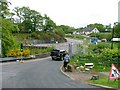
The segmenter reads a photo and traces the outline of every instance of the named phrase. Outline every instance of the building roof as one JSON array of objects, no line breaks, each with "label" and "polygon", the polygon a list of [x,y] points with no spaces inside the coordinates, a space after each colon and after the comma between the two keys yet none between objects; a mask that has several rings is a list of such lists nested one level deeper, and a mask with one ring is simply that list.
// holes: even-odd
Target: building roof
[{"label": "building roof", "polygon": [[82,29],[80,32],[86,31],[84,32],[90,32],[95,28],[93,27],[89,27]]}]

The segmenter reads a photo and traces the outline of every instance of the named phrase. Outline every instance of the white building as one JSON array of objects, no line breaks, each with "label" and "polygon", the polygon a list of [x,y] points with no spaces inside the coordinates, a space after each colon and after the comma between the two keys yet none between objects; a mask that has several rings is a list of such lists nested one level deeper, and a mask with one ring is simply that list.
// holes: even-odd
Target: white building
[{"label": "white building", "polygon": [[92,33],[100,33],[100,31],[96,28],[92,27],[88,27],[83,29],[80,31],[80,34],[84,35],[88,35]]},{"label": "white building", "polygon": [[120,0],[118,3],[118,22],[120,22]]}]

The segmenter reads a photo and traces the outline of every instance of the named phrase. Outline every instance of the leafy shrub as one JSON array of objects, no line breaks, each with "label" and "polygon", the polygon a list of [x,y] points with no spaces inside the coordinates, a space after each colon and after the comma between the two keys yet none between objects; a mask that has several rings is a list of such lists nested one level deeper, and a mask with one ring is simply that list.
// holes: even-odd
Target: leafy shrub
[{"label": "leafy shrub", "polygon": [[[44,47],[43,49],[43,47],[37,48],[33,48],[35,47],[30,48],[30,51],[33,51],[29,53],[31,54],[31,55],[44,53],[52,51],[54,49],[53,45],[52,47],[47,47],[49,48]],[[26,49],[28,49],[27,47]]]},{"label": "leafy shrub", "polygon": [[28,49],[24,50],[23,51],[23,56],[25,56],[26,57],[30,55],[30,50]]},{"label": "leafy shrub", "polygon": [[12,57],[16,57],[16,58],[20,56],[21,56],[21,55],[26,57],[30,55],[30,50],[28,49],[23,50],[23,52],[20,52],[20,49],[11,49],[9,50],[7,55]]},{"label": "leafy shrub", "polygon": [[95,44],[89,44],[89,48],[88,48],[90,51],[91,52],[97,53],[99,53],[97,54],[102,53],[103,49],[108,48],[110,48],[110,44],[108,43],[103,42],[99,43],[97,45]]},{"label": "leafy shrub", "polygon": [[18,42],[14,36],[13,36],[12,32],[15,28],[15,26],[12,21],[11,21],[7,19],[2,19],[2,55],[3,57],[7,56],[7,52],[12,48],[14,48],[18,46]]},{"label": "leafy shrub", "polygon": [[55,34],[56,34],[63,38],[65,37],[64,31],[62,30],[57,29],[56,31],[55,29]]},{"label": "leafy shrub", "polygon": [[100,60],[103,64],[104,65],[108,65],[109,66],[113,63],[117,65],[120,64],[120,61],[118,61],[119,53],[117,49],[104,49],[103,51],[99,56]]},{"label": "leafy shrub", "polygon": [[16,59],[19,55],[20,53],[20,50],[18,49],[10,49],[8,52],[8,56],[16,57]]},{"label": "leafy shrub", "polygon": [[38,39],[38,34],[35,32],[34,31],[31,35],[31,37],[35,37],[33,38]]},{"label": "leafy shrub", "polygon": [[64,36],[65,38],[64,32],[59,30],[54,31],[56,32],[45,32],[47,33],[41,32],[42,33],[33,32],[31,35],[32,38],[40,40],[51,41],[52,38],[54,38],[54,40],[60,42],[64,41]]},{"label": "leafy shrub", "polygon": [[101,39],[105,38],[109,41],[111,41],[112,37],[112,34],[110,33],[101,33],[99,37],[99,39]]},{"label": "leafy shrub", "polygon": [[42,34],[38,34],[38,38],[35,39],[37,39],[49,41],[51,40],[51,35],[48,33],[44,33]]}]

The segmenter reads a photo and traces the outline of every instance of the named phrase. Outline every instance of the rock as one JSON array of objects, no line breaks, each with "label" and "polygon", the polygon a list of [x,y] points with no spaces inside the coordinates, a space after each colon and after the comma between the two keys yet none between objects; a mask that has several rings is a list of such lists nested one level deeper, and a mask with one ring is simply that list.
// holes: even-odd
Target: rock
[{"label": "rock", "polygon": [[73,72],[74,70],[74,66],[69,64],[68,63],[67,70],[69,72]]},{"label": "rock", "polygon": [[90,71],[90,69],[89,68],[85,68],[85,71]]},{"label": "rock", "polygon": [[81,68],[80,67],[76,67],[77,70]]},{"label": "rock", "polygon": [[98,80],[99,78],[99,76],[97,75],[93,75],[91,78],[91,80]]}]

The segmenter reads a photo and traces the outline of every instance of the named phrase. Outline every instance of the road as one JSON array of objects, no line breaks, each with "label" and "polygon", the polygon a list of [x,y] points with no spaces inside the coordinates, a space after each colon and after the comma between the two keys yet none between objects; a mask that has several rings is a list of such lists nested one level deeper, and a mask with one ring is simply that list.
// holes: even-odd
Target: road
[{"label": "road", "polygon": [[29,61],[25,61],[24,63],[16,62],[6,63],[2,64],[2,87],[5,88],[97,88],[83,83],[73,81],[69,78],[64,75],[60,72],[60,66],[62,65],[62,61],[52,61],[50,57],[44,59],[40,59]]},{"label": "road", "polygon": [[67,42],[65,43],[56,44],[54,45],[56,49],[63,49],[67,51],[69,51],[69,44],[73,43],[72,44],[72,53],[75,54],[76,53],[78,48],[77,49],[77,44],[82,44],[82,41],[80,40],[78,40],[67,38]]}]

